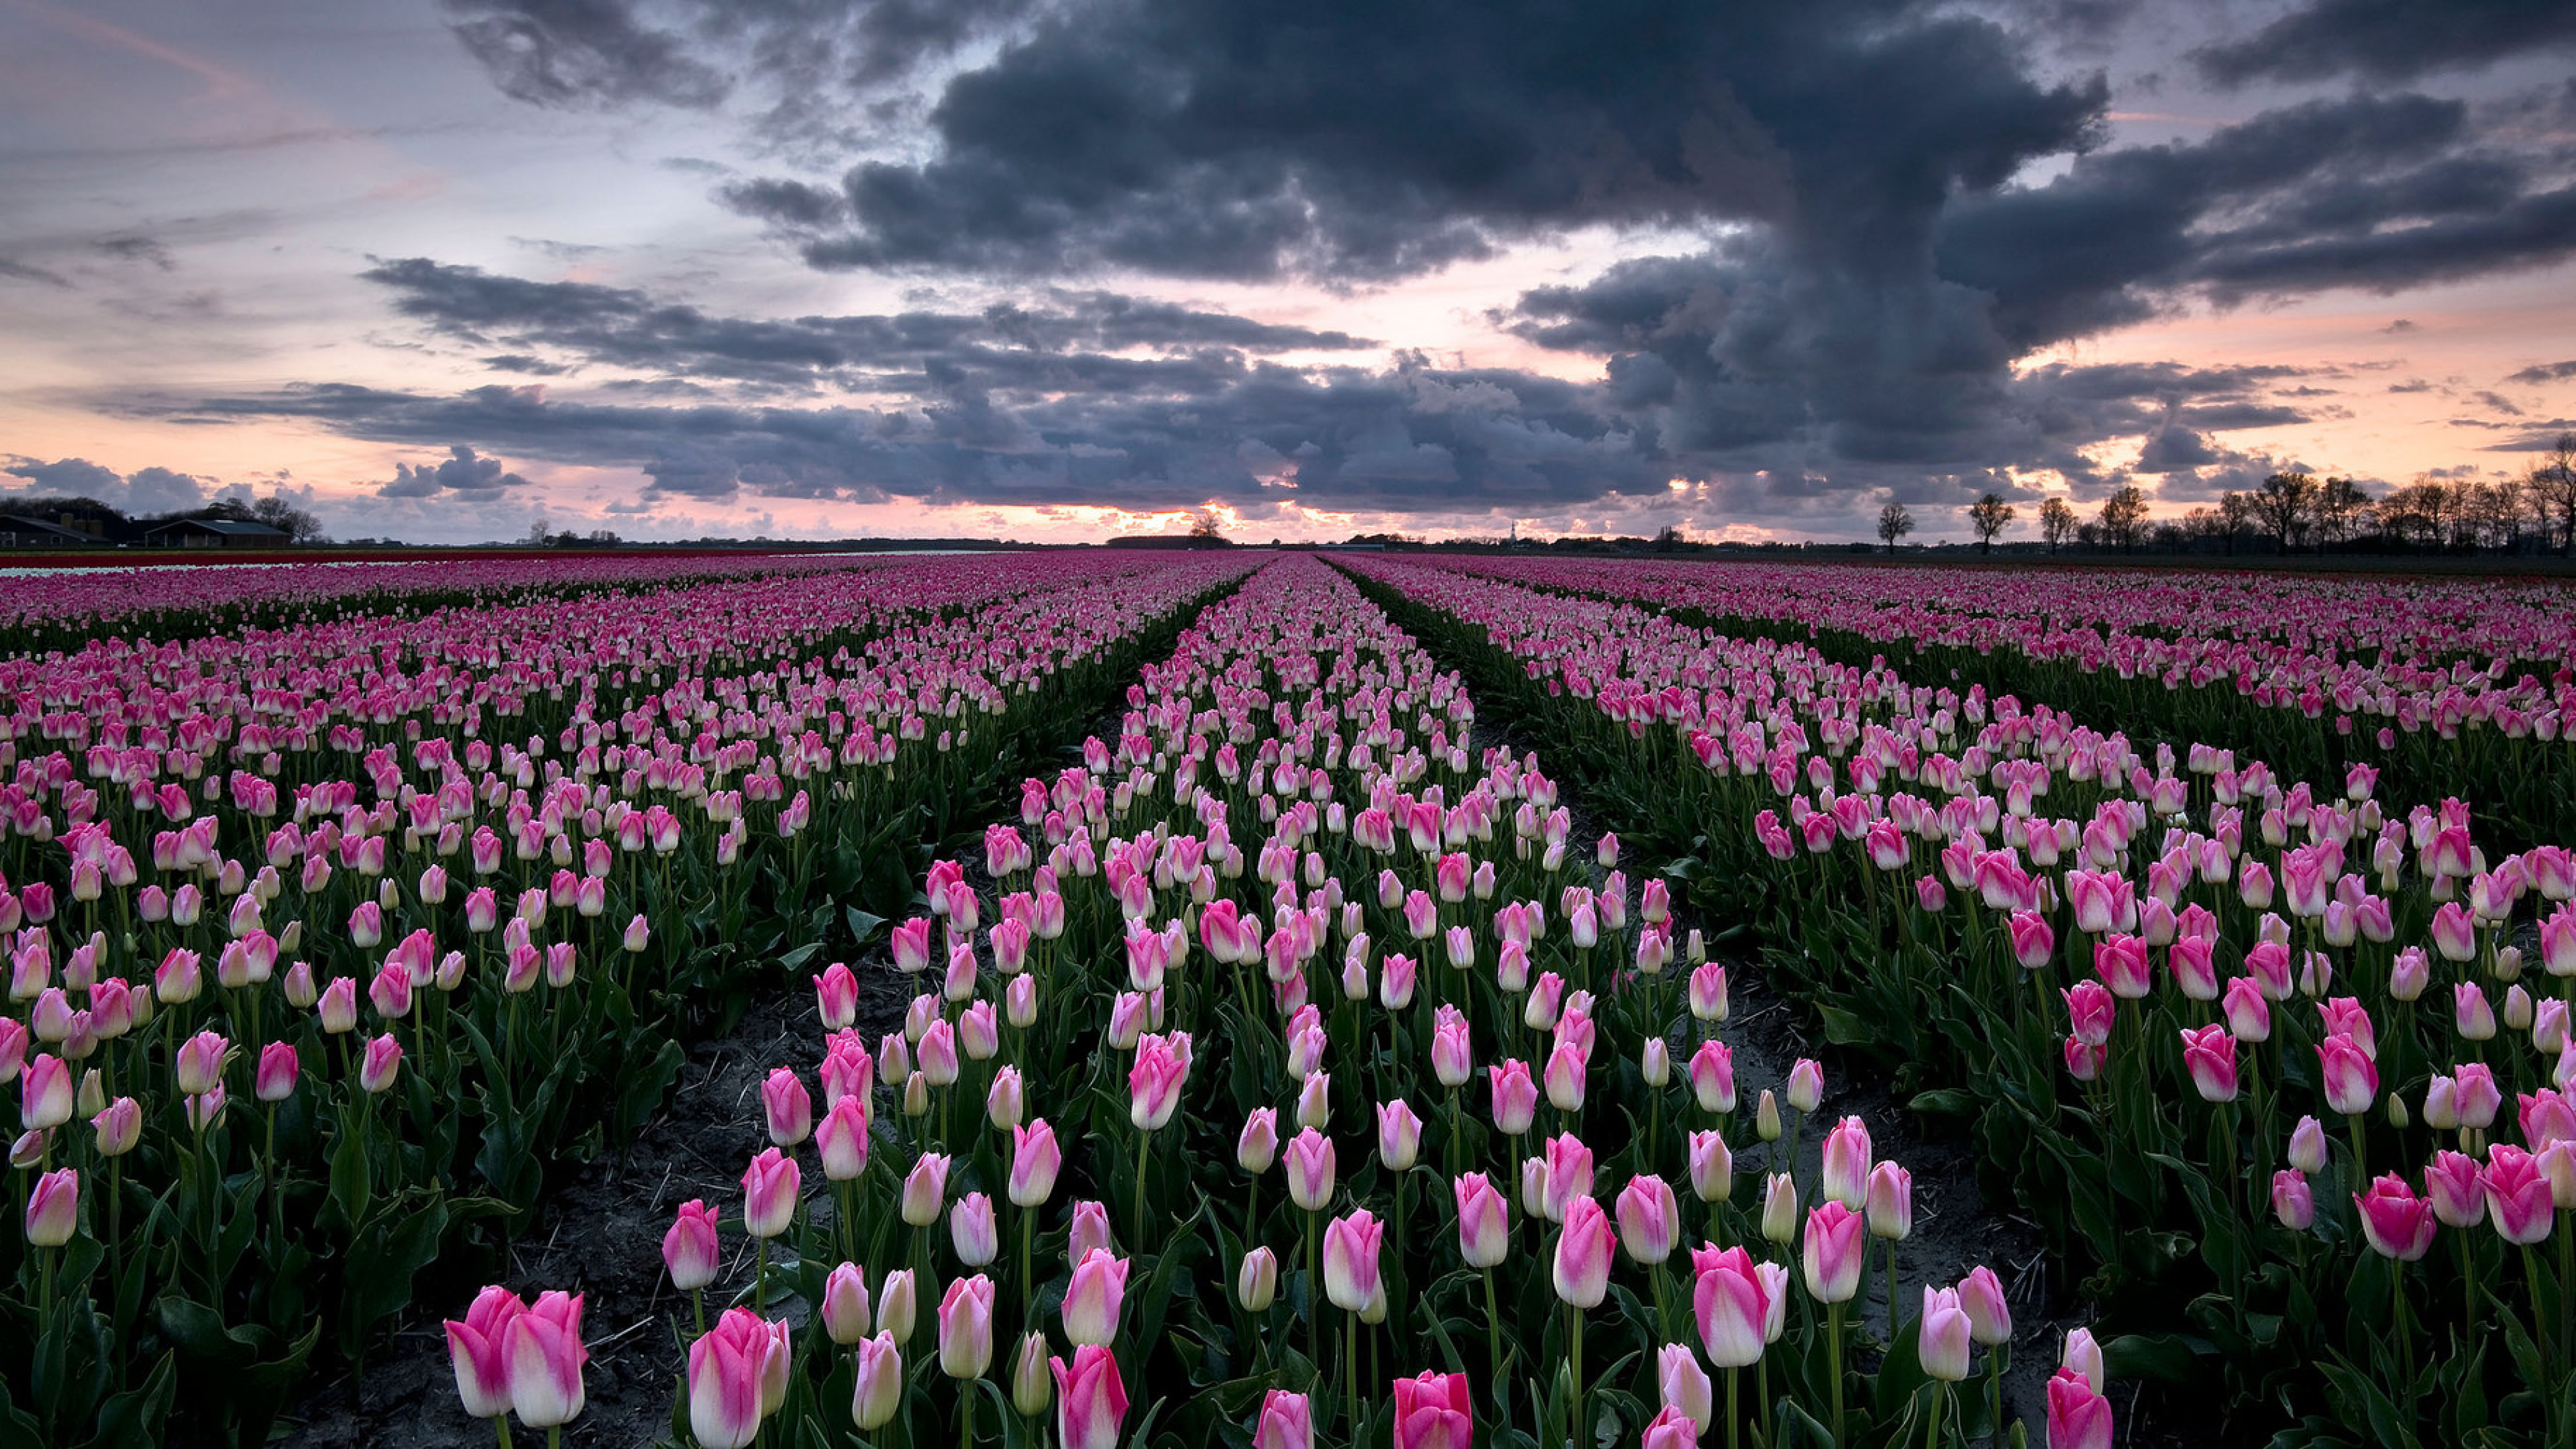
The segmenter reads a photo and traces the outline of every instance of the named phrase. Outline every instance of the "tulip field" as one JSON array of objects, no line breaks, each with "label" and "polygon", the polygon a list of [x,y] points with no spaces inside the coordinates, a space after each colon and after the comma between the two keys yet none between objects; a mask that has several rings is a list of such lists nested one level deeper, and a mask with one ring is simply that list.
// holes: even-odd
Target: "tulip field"
[{"label": "tulip field", "polygon": [[[0,1441],[36,1445],[251,1444],[310,1429],[310,1395],[434,1353],[442,1418],[489,1442],[630,1443],[584,1408],[594,1350],[658,1364],[650,1440],[687,1449],[1563,1449],[2183,1443],[2576,1449],[2576,741],[2576,592],[2530,584],[1229,551],[211,568],[164,592],[130,576],[0,580],[0,921],[10,952],[0,1080],[17,1086],[13,1233],[0,1233]],[[663,1252],[649,1312],[585,1323],[586,1282],[516,1267],[574,1172],[628,1150],[749,1012],[789,1010],[793,1043],[758,1067],[712,1191],[651,1209]],[[419,1418],[378,1418],[360,1442],[433,1442]],[[1917,1203],[1939,1155],[1976,1185]]]}]

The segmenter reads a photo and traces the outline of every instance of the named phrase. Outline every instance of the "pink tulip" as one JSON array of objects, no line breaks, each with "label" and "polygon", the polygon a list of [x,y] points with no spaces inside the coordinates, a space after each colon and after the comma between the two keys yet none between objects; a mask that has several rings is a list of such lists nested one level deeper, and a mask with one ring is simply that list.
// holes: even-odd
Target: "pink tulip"
[{"label": "pink tulip", "polygon": [[1116,1360],[1108,1348],[1096,1345],[1078,1346],[1070,1367],[1062,1357],[1049,1360],[1057,1391],[1057,1438],[1059,1449],[1114,1449],[1129,1404]]},{"label": "pink tulip", "polygon": [[721,1315],[715,1328],[691,1344],[688,1356],[687,1387],[692,1432],[703,1449],[746,1449],[758,1436],[763,1416],[763,1383],[778,1343],[767,1323],[751,1308],[733,1308]]},{"label": "pink tulip", "polygon": [[2061,1369],[2047,1384],[2046,1426],[2049,1449],[2113,1449],[2113,1420],[2110,1402],[2073,1369]]},{"label": "pink tulip", "polygon": [[41,1053],[24,1070],[21,1082],[21,1126],[30,1131],[44,1131],[70,1120],[76,1105],[76,1092],[67,1064],[61,1058]]},{"label": "pink tulip", "polygon": [[674,1287],[683,1291],[699,1289],[715,1281],[719,1268],[720,1253],[716,1215],[700,1200],[694,1199],[682,1204],[663,1242],[663,1257]]},{"label": "pink tulip", "polygon": [[1550,1103],[1560,1111],[1573,1113],[1581,1111],[1586,1095],[1587,1067],[1584,1053],[1573,1040],[1560,1039],[1552,1049],[1544,1068],[1545,1090]]},{"label": "pink tulip", "polygon": [[1112,1242],[1106,1206],[1096,1201],[1085,1200],[1076,1202],[1069,1231],[1067,1251],[1068,1267],[1075,1266],[1093,1250],[1108,1250]]},{"label": "pink tulip", "polygon": [[1759,1362],[1768,1339],[1766,1329],[1770,1311],[1770,1290],[1743,1247],[1693,1256],[1697,1267],[1693,1306],[1703,1348],[1713,1366],[1738,1369]]},{"label": "pink tulip", "polygon": [[1069,1342],[1078,1345],[1109,1345],[1116,1335],[1130,1261],[1103,1249],[1094,1248],[1074,1267],[1061,1309],[1063,1327]]},{"label": "pink tulip", "polygon": [[91,1118],[97,1152],[103,1157],[116,1157],[132,1151],[138,1143],[142,1124],[142,1113],[139,1103],[131,1097],[118,1097]]},{"label": "pink tulip", "polygon": [[1900,1242],[1911,1236],[1913,1209],[1911,1174],[1909,1170],[1892,1160],[1878,1162],[1871,1170],[1868,1180],[1864,1216],[1871,1236]]},{"label": "pink tulip", "polygon": [[890,1332],[880,1332],[875,1338],[857,1344],[855,1385],[852,1408],[852,1420],[861,1431],[873,1431],[891,1422],[900,1405],[904,1388],[903,1364],[897,1338]]},{"label": "pink tulip", "polygon": [[1820,1104],[1824,1088],[1821,1066],[1814,1059],[1800,1058],[1794,1061],[1787,1080],[1786,1099],[1789,1106],[1802,1113],[1813,1113]]},{"label": "pink tulip", "polygon": [[2271,1201],[2277,1220],[2285,1227],[2293,1231],[2306,1231],[2314,1222],[2315,1212],[2313,1192],[2300,1168],[2291,1167],[2276,1171],[2272,1180]]},{"label": "pink tulip", "polygon": [[794,1220],[798,1203],[800,1176],[797,1162],[773,1147],[763,1150],[748,1166],[742,1180],[745,1196],[744,1228],[748,1234],[757,1238],[771,1238],[783,1234]]},{"label": "pink tulip", "polygon": [[1333,1193],[1336,1174],[1332,1140],[1311,1127],[1300,1132],[1285,1148],[1285,1164],[1291,1198],[1300,1209],[1311,1212],[1320,1211],[1329,1204]]},{"label": "pink tulip", "polygon": [[1922,1316],[1919,1321],[1918,1356],[1923,1372],[1934,1380],[1951,1383],[1961,1382],[1969,1375],[1972,1325],[1955,1288],[1936,1289],[1927,1284],[1923,1290]]},{"label": "pink tulip", "polygon": [[834,1267],[826,1279],[820,1311],[827,1334],[835,1344],[844,1347],[854,1346],[869,1336],[873,1312],[863,1270],[846,1261]]},{"label": "pink tulip", "polygon": [[1008,1196],[1015,1206],[1026,1208],[1042,1205],[1050,1198],[1061,1167],[1062,1153],[1052,1128],[1042,1119],[1027,1126],[1013,1126],[1013,1147],[1007,1185]]},{"label": "pink tulip", "polygon": [[998,1230],[993,1205],[988,1195],[972,1191],[962,1197],[950,1208],[949,1225],[953,1251],[964,1266],[979,1269],[991,1263],[998,1253]]},{"label": "pink tulip", "polygon": [[1324,1284],[1328,1300],[1343,1310],[1355,1313],[1368,1306],[1381,1289],[1379,1256],[1385,1227],[1364,1208],[1330,1222],[1324,1235],[1323,1256]]},{"label": "pink tulip", "polygon": [[1464,1085],[1472,1075],[1473,1061],[1470,1028],[1464,1016],[1454,1007],[1444,1004],[1440,1009],[1433,1036],[1431,1058],[1435,1078],[1442,1086],[1454,1088]]},{"label": "pink tulip", "polygon": [[1736,1109],[1737,1097],[1730,1049],[1714,1037],[1704,1041],[1695,1051],[1688,1065],[1688,1072],[1696,1101],[1704,1112],[1727,1113]]},{"label": "pink tulip", "polygon": [[827,1181],[855,1181],[865,1171],[869,1148],[869,1123],[868,1096],[854,1092],[842,1097],[830,1107],[813,1133]]},{"label": "pink tulip", "polygon": [[2008,924],[2016,962],[2023,970],[2038,970],[2053,958],[2055,944],[2053,932],[2045,918],[2035,911],[2015,911]]},{"label": "pink tulip", "polygon": [[1315,1449],[1310,1400],[1305,1394],[1279,1389],[1270,1389],[1265,1394],[1254,1436],[1254,1449]]},{"label": "pink tulip", "polygon": [[1657,1362],[1658,1386],[1662,1403],[1667,1409],[1679,1411],[1690,1419],[1693,1436],[1704,1433],[1715,1419],[1713,1385],[1688,1345],[1681,1343],[1666,1343],[1659,1348]]},{"label": "pink tulip", "polygon": [[2227,981],[2222,1008],[2230,1032],[2239,1042],[2260,1043],[2269,1039],[2271,1032],[2270,1005],[2255,981],[2248,977],[2235,977]]},{"label": "pink tulip", "polygon": [[1483,1172],[1464,1174],[1452,1183],[1457,1206],[1460,1247],[1463,1261],[1472,1268],[1491,1268],[1504,1262],[1509,1250],[1508,1205]]},{"label": "pink tulip", "polygon": [[2547,1239],[2552,1229],[2555,1206],[2550,1182],[2532,1155],[2509,1144],[2492,1145],[2480,1179],[2499,1235],[2509,1242],[2527,1246]]},{"label": "pink tulip", "polygon": [[1586,1195],[1567,1198],[1553,1263],[1553,1284],[1558,1298],[1578,1309],[1596,1308],[1605,1297],[1615,1238],[1609,1215],[1596,1200]]},{"label": "pink tulip", "polygon": [[515,1293],[496,1285],[481,1290],[463,1321],[445,1320],[452,1369],[465,1413],[474,1419],[494,1419],[511,1407],[508,1356],[509,1326],[528,1309]]},{"label": "pink tulip", "polygon": [[1492,1096],[1492,1115],[1496,1128],[1508,1136],[1516,1136],[1529,1131],[1534,1121],[1539,1092],[1526,1064],[1516,1060],[1506,1060],[1501,1065],[1487,1068]]},{"label": "pink tulip", "polygon": [[1865,1222],[1862,1216],[1834,1200],[1828,1200],[1809,1212],[1802,1248],[1802,1264],[1809,1295],[1822,1303],[1848,1302],[1856,1293],[1863,1264]]},{"label": "pink tulip", "polygon": [[772,1070],[763,1082],[762,1095],[770,1139],[778,1148],[791,1149],[811,1136],[812,1114],[811,1098],[800,1077],[790,1068],[780,1067]]},{"label": "pink tulip", "polygon": [[300,1068],[300,1060],[293,1045],[283,1042],[272,1042],[262,1048],[255,1076],[255,1097],[263,1103],[275,1103],[288,1099],[294,1092]]},{"label": "pink tulip", "polygon": [[1641,1438],[1641,1449],[1695,1449],[1699,1427],[1684,1410],[1667,1405],[1646,1425]]},{"label": "pink tulip", "polygon": [[1266,1173],[1278,1158],[1277,1111],[1269,1106],[1251,1110],[1239,1135],[1236,1152],[1238,1168],[1256,1177]]},{"label": "pink tulip", "polygon": [[1659,1264],[1669,1259],[1680,1233],[1679,1207],[1672,1189],[1657,1175],[1634,1175],[1616,1200],[1618,1235],[1632,1261],[1647,1265]]},{"label": "pink tulip", "polygon": [[1690,1193],[1702,1201],[1724,1201],[1734,1194],[1736,1163],[1733,1152],[1726,1151],[1726,1139],[1721,1132],[1691,1132],[1690,1137]]},{"label": "pink tulip", "polygon": [[1394,1402],[1393,1449],[1472,1449],[1472,1416],[1469,1381],[1466,1375],[1426,1372],[1412,1379],[1395,1379],[1391,1385]]},{"label": "pink tulip", "polygon": [[1729,1015],[1729,992],[1727,975],[1722,965],[1714,962],[1704,962],[1693,969],[1689,979],[1688,1004],[1694,1018],[1703,1021],[1724,1021]]},{"label": "pink tulip", "polygon": [[2012,1340],[2012,1317],[2001,1282],[1989,1267],[1978,1265],[1957,1286],[1959,1305],[1968,1318],[1971,1336],[1976,1343],[1991,1347],[2007,1344]]},{"label": "pink tulip", "polygon": [[2369,1245],[2384,1256],[2401,1261],[2417,1261],[2425,1255],[2438,1228],[2430,1204],[2416,1197],[2402,1177],[2392,1173],[2377,1178],[2365,1193],[2353,1195]]},{"label": "pink tulip", "polygon": [[2181,1031],[2184,1062],[2196,1088],[2205,1101],[2223,1103],[2234,1101],[2238,1093],[2238,1074],[2235,1056],[2235,1041],[2221,1023]]},{"label": "pink tulip", "polygon": [[1594,1179],[1594,1161],[1590,1148],[1569,1132],[1547,1141],[1543,1158],[1538,1159],[1544,1166],[1543,1214],[1552,1222],[1563,1222],[1567,1205],[1572,1199],[1590,1196]]},{"label": "pink tulip", "polygon": [[392,1034],[386,1033],[367,1042],[361,1063],[359,1081],[361,1088],[370,1093],[382,1093],[392,1086],[404,1056],[403,1048]]},{"label": "pink tulip", "polygon": [[583,1367],[589,1356],[580,1336],[583,1295],[548,1291],[511,1320],[506,1334],[510,1405],[522,1422],[532,1428],[553,1428],[578,1417],[584,1406]]},{"label": "pink tulip", "polygon": [[2369,1110],[2376,1098],[2378,1086],[2377,1068],[2350,1038],[2334,1037],[2321,1042],[2317,1048],[2320,1064],[2320,1077],[2330,1108],[2337,1113],[2349,1116]]},{"label": "pink tulip", "polygon": [[1857,1116],[1847,1116],[1828,1132],[1822,1148],[1821,1192],[1826,1196],[1855,1209],[1866,1202],[1872,1148],[1871,1139],[1865,1124]]},{"label": "pink tulip", "polygon": [[1188,1063],[1182,1053],[1186,1048],[1186,1037],[1178,1035],[1170,1039],[1150,1033],[1141,1039],[1129,1077],[1131,1123],[1141,1131],[1156,1131],[1171,1119],[1188,1073]]},{"label": "pink tulip", "polygon": [[978,1274],[951,1282],[939,1307],[939,1353],[942,1370],[955,1379],[981,1378],[990,1365],[992,1354],[992,1306],[995,1289],[991,1278]]}]

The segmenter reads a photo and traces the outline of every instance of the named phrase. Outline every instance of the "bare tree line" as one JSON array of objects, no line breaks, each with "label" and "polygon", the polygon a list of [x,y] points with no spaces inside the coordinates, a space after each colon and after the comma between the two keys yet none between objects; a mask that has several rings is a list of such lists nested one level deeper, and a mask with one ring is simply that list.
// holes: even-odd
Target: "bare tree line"
[{"label": "bare tree line", "polygon": [[[2051,554],[2065,548],[2122,552],[2320,552],[2344,550],[2556,553],[2576,557],[2576,432],[2562,433],[2525,473],[2508,479],[2448,480],[2425,475],[2376,499],[2352,479],[2290,471],[2272,474],[2254,489],[2227,492],[2212,506],[2195,507],[2179,519],[2152,520],[2145,491],[2133,484],[2112,492],[2087,519],[2062,496],[2048,496],[2036,511],[2039,534]],[[1991,491],[1966,510],[1983,551],[2018,519],[2020,508]],[[1890,503],[1882,513],[1878,534],[1890,549],[1914,523],[1901,504]]]}]

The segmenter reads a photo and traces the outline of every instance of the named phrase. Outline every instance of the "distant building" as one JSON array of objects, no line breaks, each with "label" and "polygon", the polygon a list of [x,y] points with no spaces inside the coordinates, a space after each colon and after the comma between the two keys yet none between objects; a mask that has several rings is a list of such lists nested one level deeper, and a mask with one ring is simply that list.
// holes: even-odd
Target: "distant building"
[{"label": "distant building", "polygon": [[156,547],[204,548],[283,547],[292,543],[290,534],[262,523],[209,519],[179,519],[146,528],[143,535],[146,545]]},{"label": "distant building", "polygon": [[0,548],[17,549],[58,549],[103,546],[108,540],[79,526],[84,521],[65,514],[58,523],[26,515],[0,515]]}]

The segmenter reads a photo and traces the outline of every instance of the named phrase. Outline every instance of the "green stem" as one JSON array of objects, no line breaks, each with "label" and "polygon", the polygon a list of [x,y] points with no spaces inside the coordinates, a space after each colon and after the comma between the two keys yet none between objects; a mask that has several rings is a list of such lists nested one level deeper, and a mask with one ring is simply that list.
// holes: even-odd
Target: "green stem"
[{"label": "green stem", "polygon": [[960,1380],[960,1449],[972,1449],[975,1392],[973,1380]]},{"label": "green stem", "polygon": [[1348,1406],[1350,1440],[1355,1449],[1359,1446],[1361,1431],[1358,1384],[1359,1316],[1356,1311],[1346,1315],[1345,1387]]},{"label": "green stem", "polygon": [[1493,1271],[1489,1267],[1482,1270],[1488,1319],[1489,1350],[1492,1365],[1489,1389],[1499,1410],[1506,1404],[1503,1371],[1503,1357]]},{"label": "green stem", "polygon": [[1829,1324],[1828,1337],[1833,1439],[1837,1447],[1846,1445],[1843,1369],[1843,1327],[1844,1303],[1838,1300],[1830,1304],[1828,1310]]},{"label": "green stem", "polygon": [[1580,1309],[1569,1304],[1571,1323],[1569,1346],[1569,1360],[1571,1372],[1571,1439],[1574,1449],[1583,1449],[1586,1439],[1582,1409],[1583,1397],[1582,1346],[1583,1315]]},{"label": "green stem", "polygon": [[1129,1252],[1141,1252],[1146,1239],[1144,1233],[1146,1184],[1145,1175],[1151,1131],[1139,1131],[1137,1145],[1134,1219],[1135,1234],[1129,1246]]},{"label": "green stem", "polygon": [[1739,1368],[1730,1365],[1725,1371],[1727,1433],[1727,1449],[1740,1449],[1741,1427],[1739,1401]]},{"label": "green stem", "polygon": [[500,1449],[512,1449],[512,1439],[507,1426],[507,1410],[495,1416],[494,1420]]},{"label": "green stem", "polygon": [[1949,1387],[1947,1381],[1935,1379],[1932,1408],[1927,1420],[1924,1442],[1925,1449],[1937,1449],[1941,1436],[1941,1430],[1947,1415],[1947,1398]]}]

